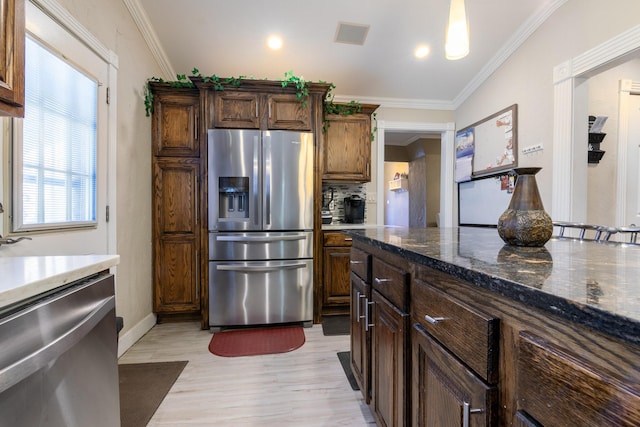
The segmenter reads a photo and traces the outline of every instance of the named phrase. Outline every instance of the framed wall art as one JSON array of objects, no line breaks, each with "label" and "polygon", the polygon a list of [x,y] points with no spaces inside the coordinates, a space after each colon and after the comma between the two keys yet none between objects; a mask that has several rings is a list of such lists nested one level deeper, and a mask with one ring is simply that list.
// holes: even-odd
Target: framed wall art
[{"label": "framed wall art", "polygon": [[517,104],[514,104],[457,132],[456,135],[464,135],[473,141],[473,156],[471,162],[471,178],[496,174],[503,171],[507,171],[517,167]]}]

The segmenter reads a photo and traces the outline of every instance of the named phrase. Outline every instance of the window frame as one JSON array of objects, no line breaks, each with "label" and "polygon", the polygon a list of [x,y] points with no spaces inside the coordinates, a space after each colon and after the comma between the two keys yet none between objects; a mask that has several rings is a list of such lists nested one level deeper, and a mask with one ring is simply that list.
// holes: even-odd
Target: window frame
[{"label": "window frame", "polygon": [[[11,181],[10,186],[12,205],[9,227],[12,233],[65,231],[75,229],[94,229],[98,228],[99,202],[99,158],[98,137],[100,124],[98,119],[99,97],[96,92],[96,107],[95,154],[95,178],[92,197],[93,203],[94,219],[86,221],[71,221],[29,224],[22,224],[23,204],[23,141],[23,129],[24,119],[13,119],[10,131],[10,143]],[[27,31],[26,37],[38,45],[95,83],[97,92],[101,82],[85,70],[67,58],[63,54]]]}]

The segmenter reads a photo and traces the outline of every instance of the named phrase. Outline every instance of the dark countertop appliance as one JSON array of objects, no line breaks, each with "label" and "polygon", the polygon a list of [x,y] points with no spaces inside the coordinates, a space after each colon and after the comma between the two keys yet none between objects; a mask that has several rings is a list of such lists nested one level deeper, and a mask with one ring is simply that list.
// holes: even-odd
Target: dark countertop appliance
[{"label": "dark countertop appliance", "polygon": [[344,198],[344,202],[345,222],[348,223],[361,224],[364,222],[365,200],[357,195],[352,195],[352,196]]}]

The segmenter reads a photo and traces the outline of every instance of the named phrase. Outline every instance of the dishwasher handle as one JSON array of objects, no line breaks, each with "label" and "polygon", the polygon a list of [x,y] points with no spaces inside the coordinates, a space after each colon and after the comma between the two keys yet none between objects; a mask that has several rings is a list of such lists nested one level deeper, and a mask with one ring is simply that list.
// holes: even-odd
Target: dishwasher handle
[{"label": "dishwasher handle", "polygon": [[45,366],[68,350],[90,332],[109,312],[115,308],[115,297],[112,296],[105,299],[98,305],[86,316],[66,332],[53,340],[43,347],[0,370],[0,394]]}]

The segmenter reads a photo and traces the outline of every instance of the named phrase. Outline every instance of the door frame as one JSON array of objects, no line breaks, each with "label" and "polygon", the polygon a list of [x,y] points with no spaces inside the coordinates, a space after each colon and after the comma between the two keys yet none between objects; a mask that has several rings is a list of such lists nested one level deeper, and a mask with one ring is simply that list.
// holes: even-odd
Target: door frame
[{"label": "door frame", "polygon": [[[560,221],[586,222],[587,211],[586,199],[587,189],[587,152],[584,148],[588,135],[588,115],[587,111],[588,93],[585,85],[580,85],[586,79],[597,72],[601,67],[628,59],[631,55],[635,56],[640,48],[640,24],[558,65],[553,70],[554,98],[553,137],[553,168],[551,217]],[[619,167],[623,157],[619,155],[618,160],[616,206],[616,221],[625,215],[620,213],[622,200],[626,199],[626,177],[623,173],[627,169]],[[621,150],[619,131],[618,150]]]},{"label": "door frame", "polygon": [[457,188],[454,177],[455,157],[455,123],[451,122],[440,123],[428,122],[411,122],[385,121],[377,120],[376,140],[377,144],[376,181],[377,205],[376,204],[377,225],[384,225],[384,204],[379,201],[384,199],[384,135],[386,130],[390,130],[406,132],[424,132],[439,133],[441,137],[441,173],[440,180],[441,184],[440,199],[440,227],[453,227],[457,222],[455,216],[457,209]]}]

